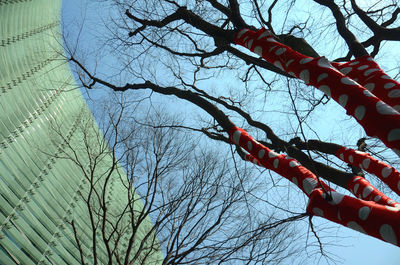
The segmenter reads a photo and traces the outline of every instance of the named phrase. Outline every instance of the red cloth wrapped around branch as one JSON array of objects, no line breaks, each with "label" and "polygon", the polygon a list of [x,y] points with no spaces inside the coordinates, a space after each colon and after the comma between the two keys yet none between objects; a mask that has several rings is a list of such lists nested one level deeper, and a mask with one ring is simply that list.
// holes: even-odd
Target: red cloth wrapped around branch
[{"label": "red cloth wrapped around branch", "polygon": [[[369,136],[377,137],[400,156],[400,113],[370,92],[370,91],[355,81],[359,79],[364,83],[368,81],[369,75],[380,70],[380,68],[365,69],[351,72],[354,77],[352,78],[340,72],[324,57],[314,58],[306,56],[295,51],[289,47],[276,41],[270,32],[264,29],[255,32],[248,29],[242,29],[235,35],[235,43],[246,47],[259,55],[266,60],[289,74],[301,79],[307,84],[316,87],[327,95],[331,97],[346,109],[347,113],[355,118]],[[378,86],[382,85],[387,87],[394,82],[376,82],[373,86]],[[399,90],[395,89],[390,95],[396,97]],[[376,92],[382,90],[381,88],[376,88]],[[386,98],[391,98],[388,93]]]},{"label": "red cloth wrapped around branch", "polygon": [[396,169],[389,165],[373,157],[367,153],[362,152],[352,149],[343,147],[337,150],[336,156],[343,161],[347,163],[360,168],[366,171],[375,175],[386,184],[395,192],[400,196],[400,173]]},{"label": "red cloth wrapped around branch", "polygon": [[[235,43],[246,47],[287,73],[303,80],[306,84],[314,86],[339,103],[364,129],[368,135],[377,137],[400,156],[400,114],[395,99],[400,96],[400,87],[398,83],[387,76],[370,57],[363,57],[344,64],[334,63],[335,67],[324,57],[312,58],[301,54],[275,40],[271,33],[263,29],[256,32],[246,29],[242,29],[235,35]],[[307,212],[327,219],[375,237],[398,246],[400,245],[400,205],[386,196],[361,177],[354,177],[348,184],[348,189],[361,199],[355,198],[338,193],[321,181],[311,172],[295,160],[274,152],[257,142],[241,128],[235,127],[229,131],[231,141],[247,151],[246,159],[256,164],[272,170],[297,185],[309,198]],[[344,149],[340,149],[336,155],[344,161],[364,169],[378,176],[395,191],[399,194],[400,185],[398,172],[393,168],[379,161],[364,153]]]},{"label": "red cloth wrapped around branch", "polygon": [[322,181],[318,181],[317,177],[310,171],[306,168],[299,164],[296,160],[285,155],[276,153],[258,142],[242,129],[238,127],[233,127],[229,133],[230,138],[233,143],[238,145],[251,154],[247,156],[247,160],[271,170],[284,177],[296,185],[308,196],[310,195],[314,188],[319,187],[319,182],[326,191],[333,190]]},{"label": "red cloth wrapped around branch", "polygon": [[377,238],[398,246],[400,246],[400,208],[379,204],[371,201],[367,201],[340,194],[340,193],[331,192],[332,200],[328,201],[323,191],[319,189],[315,189],[311,194],[307,208],[307,212],[317,215],[342,225]]}]

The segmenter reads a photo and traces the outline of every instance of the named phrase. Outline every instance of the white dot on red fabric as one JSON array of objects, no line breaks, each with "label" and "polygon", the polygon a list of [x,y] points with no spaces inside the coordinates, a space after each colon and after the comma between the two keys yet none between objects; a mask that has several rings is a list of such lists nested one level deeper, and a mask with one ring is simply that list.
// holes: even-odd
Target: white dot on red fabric
[{"label": "white dot on red fabric", "polygon": [[251,48],[253,43],[253,39],[250,39],[247,44],[247,46],[250,50]]},{"label": "white dot on red fabric", "polygon": [[393,115],[400,114],[391,107],[382,101],[378,101],[376,104],[376,108],[378,112],[379,113],[385,115]]},{"label": "white dot on red fabric", "polygon": [[364,76],[368,76],[370,74],[376,71],[379,71],[379,69],[373,68],[374,69],[369,69],[364,72]]},{"label": "white dot on red fabric", "polygon": [[359,218],[364,221],[367,219],[371,211],[369,207],[365,206],[361,208],[360,207],[358,214]]},{"label": "white dot on red fabric", "polygon": [[299,166],[299,162],[298,164],[297,162],[293,160],[289,162],[289,166],[292,167],[294,167]]},{"label": "white dot on red fabric", "polygon": [[272,151],[271,150],[268,154],[269,157],[272,158],[278,156],[278,154],[276,152]]},{"label": "white dot on red fabric", "polygon": [[306,178],[302,181],[304,192],[305,190],[306,194],[310,195],[313,190],[317,185],[317,180],[312,178]]},{"label": "white dot on red fabric", "polygon": [[273,51],[274,49],[278,47],[279,46],[272,46],[271,48],[270,46],[269,52]]},{"label": "white dot on red fabric", "polygon": [[279,159],[275,159],[273,162],[274,169],[275,168],[277,168],[279,164]]},{"label": "white dot on red fabric", "polygon": [[286,67],[288,67],[293,61],[294,63],[294,59],[291,59],[286,62]]},{"label": "white dot on red fabric", "polygon": [[353,163],[354,161],[354,159],[352,155],[350,155],[349,158],[350,163]]},{"label": "white dot on red fabric", "polygon": [[309,82],[310,74],[309,70],[302,70],[299,75],[299,76],[307,85]]},{"label": "white dot on red fabric", "polygon": [[344,94],[340,96],[339,96],[338,100],[340,105],[343,107],[345,107],[347,103],[348,99],[348,95]]},{"label": "white dot on red fabric", "polygon": [[292,180],[293,183],[298,186],[298,181],[296,177],[293,177]]},{"label": "white dot on red fabric", "polygon": [[389,90],[388,97],[391,98],[399,98],[400,96],[400,89],[394,89],[390,91]]},{"label": "white dot on red fabric", "polygon": [[363,90],[363,94],[368,97],[374,97],[374,96],[371,92],[367,90]]},{"label": "white dot on red fabric", "polygon": [[[355,110],[355,114],[354,112],[355,117],[359,120],[362,120],[363,119],[365,115],[366,109],[364,106],[358,106]],[[350,162],[352,162],[351,160]]]},{"label": "white dot on red fabric", "polygon": [[328,74],[327,73],[323,73],[319,75],[317,79],[317,82],[319,82],[328,77]]},{"label": "white dot on red fabric", "polygon": [[379,202],[377,201],[381,200],[382,197],[379,195],[377,195],[374,199],[375,202]]},{"label": "white dot on red fabric", "polygon": [[263,158],[265,154],[265,150],[263,149],[262,149],[258,152],[258,156],[261,160]]},{"label": "white dot on red fabric", "polygon": [[295,73],[291,72],[288,72],[288,74],[294,77],[297,77]]},{"label": "white dot on red fabric", "polygon": [[353,180],[353,182],[356,182],[362,178],[360,177],[355,177]]},{"label": "white dot on red fabric", "polygon": [[265,39],[269,42],[276,42],[277,44],[277,41],[272,37]]},{"label": "white dot on red fabric", "polygon": [[368,157],[367,159],[364,159],[362,163],[362,165],[364,169],[368,169],[369,166],[371,161]]},{"label": "white dot on red fabric", "polygon": [[324,85],[320,86],[319,85],[319,89],[325,94],[330,97],[331,97],[331,91],[329,87],[330,86]]},{"label": "white dot on red fabric", "polygon": [[355,61],[348,64],[351,66],[359,64],[359,61]]},{"label": "white dot on red fabric", "polygon": [[384,79],[389,80],[392,78],[390,76],[386,75],[382,75],[381,78]]},{"label": "white dot on red fabric", "polygon": [[371,91],[375,88],[375,84],[373,83],[366,83],[368,84],[364,85],[364,89],[365,88],[370,91]]},{"label": "white dot on red fabric", "polygon": [[325,68],[333,68],[329,61],[329,59],[328,61],[325,57],[321,57],[318,61],[318,66]]},{"label": "white dot on red fabric", "polygon": [[388,140],[389,142],[393,141],[400,140],[400,129],[393,129],[389,132],[388,136]]},{"label": "white dot on red fabric", "polygon": [[240,130],[236,130],[233,135],[233,140],[235,144],[239,144],[240,139],[241,135],[241,131]]},{"label": "white dot on red fabric", "polygon": [[323,217],[324,215],[323,210],[319,209],[321,208],[314,207],[312,210],[313,210],[313,212],[315,215]]},{"label": "white dot on red fabric", "polygon": [[385,89],[389,89],[395,86],[395,83],[386,83],[384,86]]},{"label": "white dot on red fabric", "polygon": [[358,190],[359,186],[359,183],[357,183],[356,185],[355,183],[353,190],[354,190],[354,194],[356,194]]},{"label": "white dot on red fabric", "polygon": [[242,41],[245,42],[248,40],[249,36],[245,36]]},{"label": "white dot on red fabric", "polygon": [[368,68],[370,66],[366,65],[363,65],[356,68],[359,70],[364,70]]},{"label": "white dot on red fabric", "polygon": [[392,168],[388,167],[384,167],[381,172],[382,176],[382,177],[386,178],[391,174],[392,170]]},{"label": "white dot on red fabric", "polygon": [[237,33],[236,38],[242,38],[240,37],[250,29],[243,29],[241,30]]},{"label": "white dot on red fabric", "polygon": [[260,56],[262,56],[263,50],[261,46],[256,46],[254,50],[254,52]]},{"label": "white dot on red fabric", "polygon": [[265,31],[259,35],[257,39],[258,40],[259,40],[267,36],[270,36],[272,34],[268,31]]},{"label": "white dot on red fabric", "polygon": [[373,187],[371,186],[366,186],[363,191],[363,198],[365,198],[372,193],[373,189]]},{"label": "white dot on red fabric", "polygon": [[339,156],[341,160],[344,160],[344,154],[342,152]]},{"label": "white dot on red fabric", "polygon": [[[340,193],[332,191],[328,193],[330,194],[328,195],[330,195],[332,200],[328,201],[329,203],[329,204],[333,205],[337,205],[341,203],[341,202],[344,197],[344,195]],[[327,197],[324,193],[324,198],[328,198]]]},{"label": "white dot on red fabric", "polygon": [[400,209],[396,207],[389,206],[385,205],[386,209],[387,209],[391,211],[398,212]]},{"label": "white dot on red fabric", "polygon": [[282,70],[284,70],[282,65],[281,62],[277,61],[276,62],[275,60],[274,65]]},{"label": "white dot on red fabric", "polygon": [[357,83],[353,80],[347,77],[343,77],[342,79],[341,77],[341,83],[345,84],[346,85],[357,85]]},{"label": "white dot on red fabric", "polygon": [[397,238],[392,227],[388,224],[384,224],[380,227],[379,231],[382,238],[384,240],[387,242],[391,243],[395,245],[397,245]]},{"label": "white dot on red fabric", "polygon": [[341,214],[340,216],[340,211],[338,211],[337,214],[338,220],[342,221]]},{"label": "white dot on red fabric", "polygon": [[256,160],[255,158],[251,161],[255,164],[258,164],[257,158]]},{"label": "white dot on red fabric", "polygon": [[312,58],[304,58],[300,60],[299,63],[301,64],[305,64],[312,61],[314,59]]},{"label": "white dot on red fabric", "polygon": [[247,144],[248,149],[251,150],[252,150],[252,145],[251,141],[248,141]]},{"label": "white dot on red fabric", "polygon": [[346,67],[341,69],[340,68],[340,72],[345,75],[352,71],[353,68],[351,67]]},{"label": "white dot on red fabric", "polygon": [[372,57],[368,57],[366,60],[374,62],[374,59]]},{"label": "white dot on red fabric", "polygon": [[366,233],[362,227],[357,223],[353,221],[347,223],[347,227],[348,227],[359,232],[366,234]]},{"label": "white dot on red fabric", "polygon": [[280,48],[276,50],[275,53],[277,56],[282,55],[285,51],[286,53],[286,48]]}]

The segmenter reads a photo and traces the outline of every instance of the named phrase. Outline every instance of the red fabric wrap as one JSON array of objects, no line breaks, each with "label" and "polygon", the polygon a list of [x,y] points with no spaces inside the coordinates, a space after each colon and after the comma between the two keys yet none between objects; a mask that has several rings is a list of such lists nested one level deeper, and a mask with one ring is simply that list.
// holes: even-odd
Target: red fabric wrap
[{"label": "red fabric wrap", "polygon": [[359,176],[355,176],[348,184],[348,190],[352,192],[355,196],[361,199],[368,201],[373,201],[379,204],[391,206],[396,207],[394,206],[400,205],[381,192],[373,186],[372,186],[368,180]]},{"label": "red fabric wrap", "polygon": [[[246,156],[246,159],[273,171],[286,178],[297,186],[308,196],[310,195],[313,189],[319,186],[316,176],[306,168],[299,164],[296,160],[285,155],[276,153],[256,141],[244,130],[238,127],[233,127],[229,132],[231,143],[237,144],[251,154]],[[322,185],[327,191],[332,190],[328,185],[321,181]]]},{"label": "red fabric wrap", "polygon": [[[314,86],[332,98],[345,108],[348,114],[354,117],[357,121],[364,129],[367,135],[377,137],[383,141],[385,145],[393,149],[396,153],[400,154],[400,113],[371,93],[371,92],[349,77],[343,74],[333,67],[327,59],[323,57],[315,58],[307,57],[276,41],[270,33],[264,29],[255,32],[247,29],[242,29],[235,35],[235,43],[246,47],[261,56],[267,61],[273,64],[284,71],[303,80],[306,84]],[[362,79],[366,72],[356,71],[354,73]],[[369,71],[367,76],[373,72]]]},{"label": "red fabric wrap", "polygon": [[376,176],[380,179],[386,184],[395,192],[400,196],[400,173],[396,169],[389,165],[381,161],[376,159],[367,153],[357,151],[353,149],[348,149],[344,147],[338,149],[336,156],[343,161],[354,166],[361,168],[366,171]]},{"label": "red fabric wrap", "polygon": [[[368,135],[377,137],[400,156],[400,114],[397,110],[396,100],[400,95],[400,88],[399,84],[386,75],[370,57],[362,57],[344,64],[333,63],[334,67],[325,57],[313,58],[307,57],[276,41],[272,35],[264,29],[255,32],[248,29],[242,29],[235,36],[235,43],[246,47],[285,72],[303,80],[307,84],[316,87],[332,98],[345,108],[348,114],[354,117],[364,129]],[[359,177],[354,177],[348,184],[348,189],[361,199],[355,198],[338,193],[322,182],[324,189],[329,192],[330,197],[319,186],[316,176],[293,159],[282,154],[278,154],[257,142],[241,128],[235,127],[229,131],[230,138],[233,143],[237,144],[250,153],[246,159],[273,171],[295,183],[303,192],[309,196],[308,213],[319,216],[399,246],[400,239],[400,204],[393,201],[374,187],[366,179]],[[398,194],[400,189],[399,173],[393,168],[373,158],[368,154],[349,149],[341,148],[336,155],[346,162],[364,169],[378,176]]]},{"label": "red fabric wrap", "polygon": [[375,203],[376,202],[362,200],[331,191],[331,194],[333,199],[329,202],[321,189],[315,189],[311,194],[307,208],[307,212],[311,214],[320,216],[334,222],[393,244],[399,246],[400,246],[400,209],[396,207],[392,207]]},{"label": "red fabric wrap", "polygon": [[400,83],[388,76],[370,56],[364,56],[353,60],[346,63],[335,66],[341,72],[354,80],[368,90],[377,97],[398,111],[400,110],[400,104],[399,100],[400,96]]}]

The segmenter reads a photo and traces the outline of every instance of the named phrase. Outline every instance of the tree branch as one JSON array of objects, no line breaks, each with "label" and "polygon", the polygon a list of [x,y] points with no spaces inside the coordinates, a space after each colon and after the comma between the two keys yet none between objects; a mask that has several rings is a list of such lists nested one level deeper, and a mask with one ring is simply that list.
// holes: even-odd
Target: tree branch
[{"label": "tree branch", "polygon": [[351,31],[346,27],[346,23],[345,18],[341,12],[339,7],[335,4],[333,0],[313,0],[316,2],[321,5],[328,7],[331,11],[336,20],[336,24],[338,32],[342,37],[348,45],[349,49],[356,58],[366,55],[368,55],[368,53],[362,45],[357,39]]}]

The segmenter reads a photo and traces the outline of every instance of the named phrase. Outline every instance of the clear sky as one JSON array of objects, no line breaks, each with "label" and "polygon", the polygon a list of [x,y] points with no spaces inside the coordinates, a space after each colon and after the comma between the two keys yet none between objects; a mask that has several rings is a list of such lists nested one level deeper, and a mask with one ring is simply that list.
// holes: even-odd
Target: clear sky
[{"label": "clear sky", "polygon": [[[337,264],[352,265],[364,264],[367,265],[396,265],[400,264],[400,248],[354,231],[335,224],[331,224],[335,229],[330,229],[331,234],[327,235],[331,243],[339,246],[330,246],[326,249],[333,257],[339,258]],[[95,50],[97,46],[96,37],[103,32],[107,32],[100,18],[108,16],[110,11],[99,8],[96,4],[90,3],[86,0],[63,0],[63,24],[65,31],[70,33],[66,38],[70,40],[75,37],[84,17],[85,21],[82,33],[81,33],[79,49],[90,50]],[[325,117],[326,120],[334,121],[337,117],[337,113],[333,113],[331,117]],[[323,257],[318,264],[329,264]],[[398,44],[397,45],[396,52],[400,51]],[[325,126],[322,120],[319,126]],[[305,234],[309,227],[304,227]],[[324,222],[315,221],[317,225]],[[108,63],[112,64],[111,58]],[[321,237],[325,236],[322,233]],[[99,96],[104,95],[100,93]]]}]

